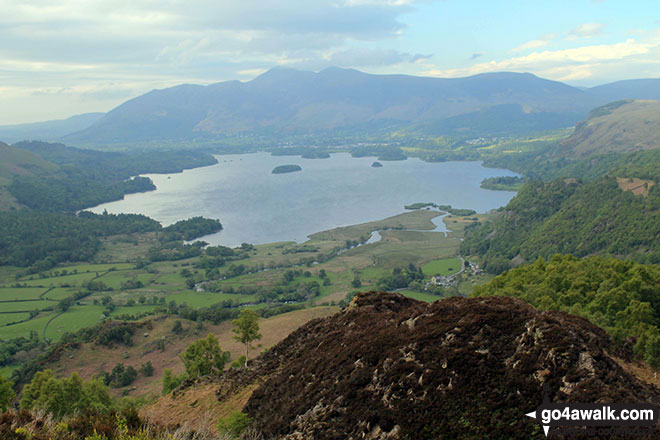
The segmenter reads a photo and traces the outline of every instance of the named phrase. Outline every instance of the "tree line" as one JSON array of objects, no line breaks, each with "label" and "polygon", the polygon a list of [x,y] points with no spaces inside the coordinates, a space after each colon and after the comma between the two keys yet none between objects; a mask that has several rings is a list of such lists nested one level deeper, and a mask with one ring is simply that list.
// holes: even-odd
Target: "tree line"
[{"label": "tree line", "polygon": [[475,296],[505,296],[516,297],[542,310],[560,310],[584,317],[607,331],[619,346],[628,346],[639,357],[655,368],[660,368],[660,330],[658,326],[660,319],[660,266],[641,264],[609,257],[594,256],[580,259],[574,256],[557,254],[546,260],[540,257],[533,263],[510,270],[496,277],[485,285],[474,287]]}]

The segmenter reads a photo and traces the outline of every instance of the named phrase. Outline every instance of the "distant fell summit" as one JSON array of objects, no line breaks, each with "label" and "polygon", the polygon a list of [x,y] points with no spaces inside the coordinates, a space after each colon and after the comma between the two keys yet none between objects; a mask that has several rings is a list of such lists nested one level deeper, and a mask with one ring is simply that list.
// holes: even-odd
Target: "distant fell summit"
[{"label": "distant fell summit", "polygon": [[255,136],[273,140],[299,136],[377,136],[398,131],[428,136],[448,135],[460,138],[511,135],[573,126],[587,115],[591,109],[620,99],[660,99],[660,79],[625,80],[590,88],[576,88],[560,82],[541,78],[529,73],[497,72],[480,74],[463,78],[433,78],[398,74],[376,75],[332,66],[319,72],[304,71],[283,67],[275,67],[247,82],[233,80],[207,85],[183,84],[165,89],[154,90],[124,102],[106,114],[86,114],[59,121],[0,127],[0,139],[11,142],[22,140],[59,140],[68,144],[100,147],[115,144],[131,147],[138,143],[180,145],[195,140],[220,140],[232,137]]},{"label": "distant fell summit", "polygon": [[[317,73],[283,68],[274,68],[248,82],[230,81],[203,86],[185,85],[150,92],[121,104],[88,128],[67,137],[69,142],[121,142],[151,139],[180,139],[256,133],[281,135],[315,133],[331,130],[350,130],[361,134],[383,127],[430,127],[449,118],[487,110],[496,106],[511,105],[519,109],[517,117],[523,118],[529,115],[564,115],[561,127],[576,122],[602,101],[586,92],[559,82],[543,79],[530,74],[512,73],[487,73],[465,78],[448,79],[399,75],[373,75],[351,69],[329,68]],[[549,128],[545,121],[535,121],[539,127]]]}]

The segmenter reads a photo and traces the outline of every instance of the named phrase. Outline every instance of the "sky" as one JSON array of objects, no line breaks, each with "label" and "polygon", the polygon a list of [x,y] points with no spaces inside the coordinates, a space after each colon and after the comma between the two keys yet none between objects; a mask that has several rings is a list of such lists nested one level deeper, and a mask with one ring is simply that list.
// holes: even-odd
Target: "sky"
[{"label": "sky", "polygon": [[495,71],[525,72],[577,86],[587,87],[624,79],[660,77],[660,4],[655,0],[544,0],[437,0],[17,0],[0,0],[0,125],[59,119],[87,112],[106,112],[127,100],[146,92],[183,83],[206,84],[229,80],[247,81],[275,66],[318,71],[330,66],[352,68],[375,74],[404,74],[439,77],[460,77]]}]

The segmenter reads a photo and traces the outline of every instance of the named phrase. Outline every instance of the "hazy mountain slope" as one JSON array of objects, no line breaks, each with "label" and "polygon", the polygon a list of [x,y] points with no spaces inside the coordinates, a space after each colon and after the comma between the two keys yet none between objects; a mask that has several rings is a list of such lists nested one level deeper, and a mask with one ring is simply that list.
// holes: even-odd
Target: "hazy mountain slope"
[{"label": "hazy mountain slope", "polygon": [[0,141],[0,183],[8,181],[15,175],[19,175],[42,174],[56,171],[58,167],[55,164],[48,162],[37,155],[23,149],[10,146]]},{"label": "hazy mountain slope", "polygon": [[586,89],[589,93],[605,101],[609,102],[627,99],[636,99],[640,100],[647,99],[651,99],[656,100],[660,99],[660,79],[655,78],[651,79],[639,79],[618,81]]},{"label": "hazy mountain slope", "polygon": [[450,117],[445,119],[426,122],[414,127],[420,131],[433,136],[450,135],[459,137],[480,136],[485,133],[492,135],[510,136],[517,134],[539,131],[561,127],[571,127],[582,117],[582,113],[576,112],[525,112],[520,104],[502,104],[492,106],[485,109]]},{"label": "hazy mountain slope", "polygon": [[591,112],[586,120],[577,125],[574,134],[563,143],[569,156],[585,156],[596,153],[621,152],[655,149],[660,148],[660,101],[627,101],[617,101],[595,109]]},{"label": "hazy mountain slope", "polygon": [[83,130],[103,117],[104,113],[85,113],[87,114],[76,115],[66,119],[13,125],[0,126],[0,138],[6,142],[13,143],[24,140],[43,140],[45,141],[58,139],[66,135]]},{"label": "hazy mountain slope", "polygon": [[175,139],[260,132],[279,134],[322,132],[326,130],[371,128],[381,126],[409,126],[414,123],[428,125],[455,116],[484,110],[497,105],[516,105],[526,114],[574,114],[569,119],[572,123],[602,101],[588,93],[561,83],[542,79],[530,74],[504,73],[484,74],[466,78],[446,79],[397,75],[372,75],[348,69],[330,68],[318,73],[275,68],[248,82],[231,81],[204,86],[184,85],[162,90],[155,90],[118,106],[89,128],[68,137],[71,142],[115,142],[152,139]]}]

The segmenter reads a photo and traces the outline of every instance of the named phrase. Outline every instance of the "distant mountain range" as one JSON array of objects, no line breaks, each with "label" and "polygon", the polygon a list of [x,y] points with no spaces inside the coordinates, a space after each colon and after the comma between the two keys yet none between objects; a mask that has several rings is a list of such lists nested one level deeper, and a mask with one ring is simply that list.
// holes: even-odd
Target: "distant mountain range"
[{"label": "distant mountain range", "polygon": [[274,68],[250,81],[228,81],[205,86],[185,84],[161,90],[155,90],[127,101],[106,114],[83,115],[65,120],[0,128],[0,138],[11,142],[19,131],[22,138],[43,138],[63,140],[70,144],[96,145],[153,141],[181,141],[255,135],[279,137],[326,133],[381,134],[397,130],[430,135],[448,134],[462,137],[568,127],[583,119],[591,109],[616,100],[660,98],[660,78],[621,81],[588,89],[581,89],[525,73],[491,73],[462,78],[448,79],[399,75],[373,75],[350,69],[330,68],[317,73],[283,68]]},{"label": "distant mountain range", "polygon": [[41,122],[0,126],[0,140],[9,143],[13,143],[25,140],[41,140],[45,141],[58,140],[67,135],[85,129],[102,118],[106,113],[89,113],[78,115],[62,120],[53,120]]}]

